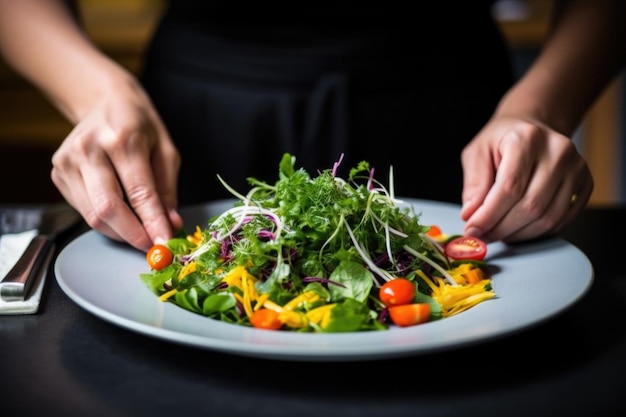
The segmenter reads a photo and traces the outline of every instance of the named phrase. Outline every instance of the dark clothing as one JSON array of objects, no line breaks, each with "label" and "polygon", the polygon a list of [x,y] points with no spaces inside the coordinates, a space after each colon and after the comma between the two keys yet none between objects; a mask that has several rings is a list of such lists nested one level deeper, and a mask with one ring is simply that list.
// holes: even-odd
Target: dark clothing
[{"label": "dark clothing", "polygon": [[278,161],[286,151],[296,156],[296,165],[312,173],[329,168],[345,154],[339,173],[343,178],[358,161],[367,160],[376,169],[376,179],[389,186],[389,166],[393,166],[395,195],[460,203],[462,180],[460,152],[491,116],[500,97],[514,82],[509,53],[490,12],[491,1],[463,2],[458,6],[445,2],[445,7],[420,3],[417,14],[404,5],[368,7],[339,0],[307,7],[296,3],[172,0],[146,56],[143,81],[183,157],[179,187],[181,205],[231,196],[216,179],[218,174],[242,194],[248,191],[247,176],[273,182],[278,179]]}]

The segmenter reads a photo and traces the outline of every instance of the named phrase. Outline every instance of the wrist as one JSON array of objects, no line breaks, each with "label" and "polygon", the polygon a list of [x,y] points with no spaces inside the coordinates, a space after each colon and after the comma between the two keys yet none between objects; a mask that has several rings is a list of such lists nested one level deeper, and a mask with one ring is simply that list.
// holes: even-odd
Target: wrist
[{"label": "wrist", "polygon": [[107,57],[103,56],[91,62],[91,65],[85,65],[74,76],[67,76],[68,84],[64,90],[68,93],[56,95],[53,99],[60,110],[72,124],[76,124],[100,101],[105,97],[113,92],[122,94],[139,83],[132,74]]},{"label": "wrist", "polygon": [[504,96],[500,102],[495,112],[495,116],[500,116],[513,117],[542,124],[566,136],[571,136],[578,127],[582,116],[578,117],[578,112],[572,110],[569,106],[567,98],[557,96],[549,96],[545,90],[541,91],[537,89],[527,86],[520,85],[515,87]]}]

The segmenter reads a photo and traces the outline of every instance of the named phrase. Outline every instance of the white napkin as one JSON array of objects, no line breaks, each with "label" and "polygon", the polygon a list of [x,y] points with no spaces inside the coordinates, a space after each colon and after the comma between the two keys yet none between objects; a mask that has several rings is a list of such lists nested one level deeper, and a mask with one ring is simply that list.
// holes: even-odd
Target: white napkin
[{"label": "white napkin", "polygon": [[[0,278],[4,278],[9,271],[16,263],[31,241],[37,234],[37,228],[20,233],[6,234],[0,237]],[[0,297],[0,315],[35,314],[38,310],[47,273],[47,268],[42,268],[31,289],[30,294],[25,300],[6,301]]]}]

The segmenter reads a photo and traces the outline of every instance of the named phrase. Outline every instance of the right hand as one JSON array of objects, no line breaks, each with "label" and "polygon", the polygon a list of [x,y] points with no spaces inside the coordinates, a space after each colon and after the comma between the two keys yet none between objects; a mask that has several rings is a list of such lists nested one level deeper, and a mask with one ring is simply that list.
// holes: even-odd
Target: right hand
[{"label": "right hand", "polygon": [[177,180],[180,163],[180,156],[150,100],[138,83],[132,78],[117,88],[111,89],[93,103],[53,155],[51,179],[67,201],[80,213],[90,227],[115,240],[126,242],[136,248],[145,252],[155,243],[160,243],[172,237],[174,232],[182,228],[182,219],[177,211]]},{"label": "right hand", "polygon": [[593,189],[593,177],[586,161],[576,148],[572,140],[539,120],[520,112],[516,114],[509,105],[509,112],[503,115],[496,114],[489,122],[465,148],[462,154],[464,174],[463,205],[460,217],[466,221],[464,234],[478,237],[488,242],[501,240],[510,243],[555,235],[575,219],[585,207]]}]

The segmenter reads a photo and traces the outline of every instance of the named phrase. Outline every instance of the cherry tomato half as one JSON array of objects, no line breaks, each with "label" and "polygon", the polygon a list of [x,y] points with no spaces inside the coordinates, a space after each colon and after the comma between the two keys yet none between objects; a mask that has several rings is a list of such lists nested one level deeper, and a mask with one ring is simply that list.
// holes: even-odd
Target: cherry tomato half
[{"label": "cherry tomato half", "polygon": [[277,330],[281,328],[283,324],[279,319],[279,315],[276,311],[265,308],[261,308],[253,313],[250,318],[250,321],[253,327],[260,329],[273,330]]},{"label": "cherry tomato half", "polygon": [[402,327],[411,326],[428,321],[430,317],[430,306],[426,303],[415,303],[411,304],[391,306],[388,310],[392,321],[395,324]]},{"label": "cherry tomato half", "polygon": [[152,269],[156,270],[160,270],[171,264],[173,260],[173,255],[171,251],[166,245],[156,244],[150,248],[146,255],[146,259],[148,264]]},{"label": "cherry tomato half", "polygon": [[450,240],[445,246],[445,255],[455,260],[483,260],[487,253],[487,247],[486,243],[477,237],[469,236],[462,236]]},{"label": "cherry tomato half", "polygon": [[398,305],[408,304],[412,302],[415,292],[415,284],[406,278],[399,277],[389,281],[382,285],[379,291],[379,297],[382,303],[388,307]]}]

